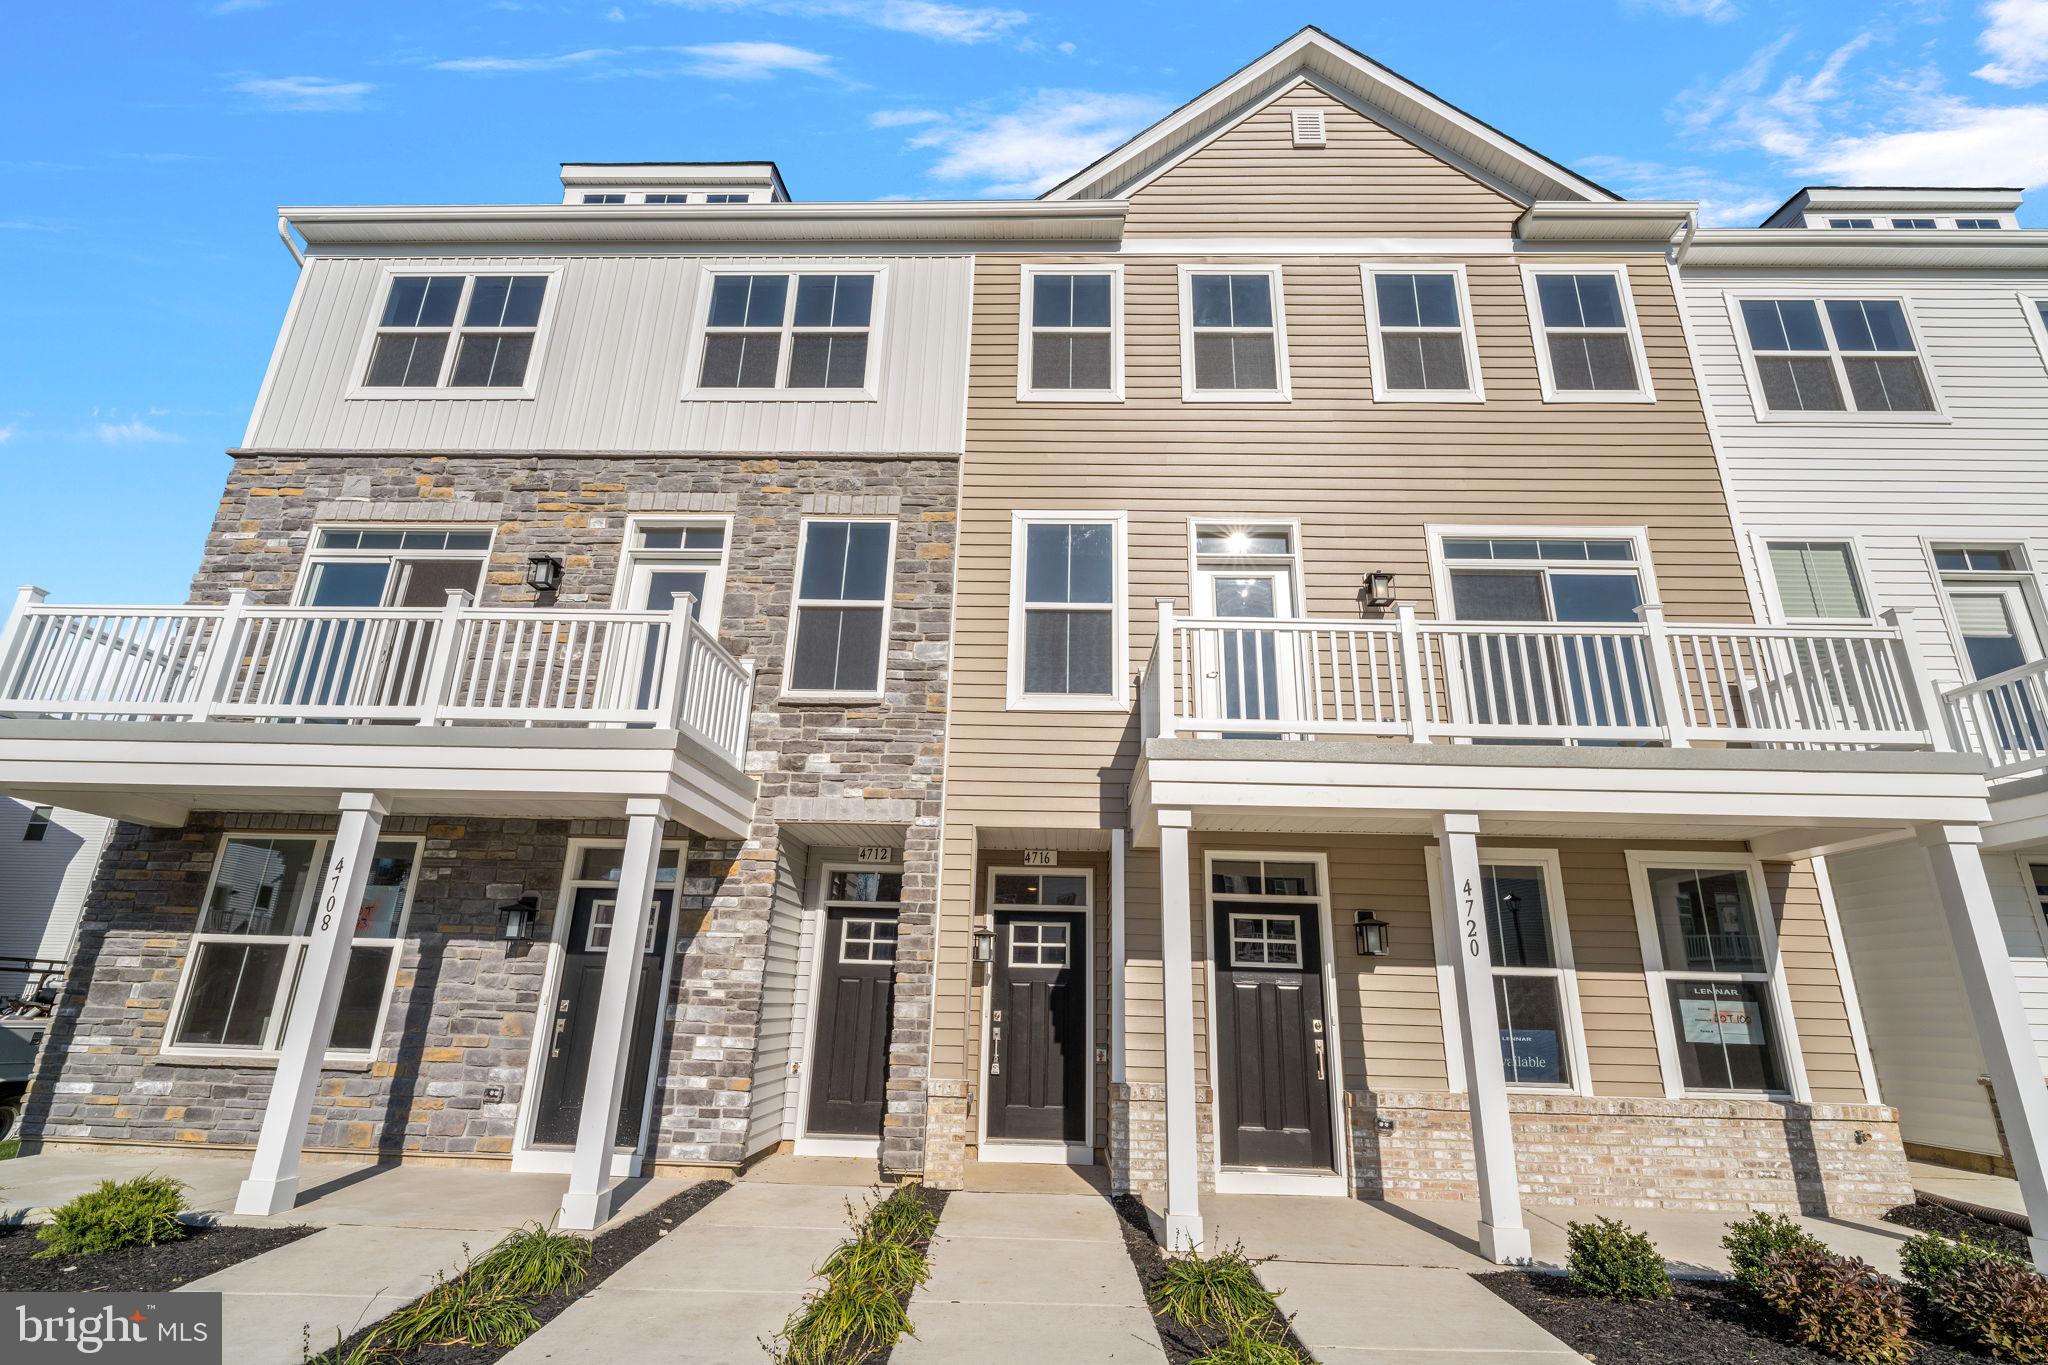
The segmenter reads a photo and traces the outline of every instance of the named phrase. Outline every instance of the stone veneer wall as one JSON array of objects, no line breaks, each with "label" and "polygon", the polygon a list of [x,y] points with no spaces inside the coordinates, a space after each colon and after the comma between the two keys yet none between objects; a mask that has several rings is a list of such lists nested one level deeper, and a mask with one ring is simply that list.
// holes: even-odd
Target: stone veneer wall
[{"label": "stone veneer wall", "polygon": [[[732,518],[720,631],[724,644],[760,666],[747,765],[762,785],[748,839],[722,846],[691,837],[689,895],[660,1086],[655,1161],[733,1166],[743,1162],[779,832],[784,819],[905,829],[905,873],[884,1152],[892,1170],[917,1171],[923,1144],[957,479],[957,462],[943,458],[501,455],[492,456],[247,454],[236,458],[192,587],[193,602],[217,602],[239,587],[258,603],[289,603],[316,521],[473,522],[497,530],[481,600],[498,605],[536,602],[523,577],[529,554],[561,557],[565,578],[547,604],[581,608],[610,604],[628,515],[718,515]],[[150,1065],[215,846],[215,830],[197,823],[185,831],[120,830],[85,912],[74,988],[39,1076],[27,1134],[238,1143],[252,1139],[269,1072]],[[864,705],[780,702],[800,521],[805,515],[894,517],[898,527],[884,698]],[[314,1142],[358,1149],[369,1125],[377,1151],[505,1152],[526,1044],[482,1042],[479,1030],[420,1054],[418,1074],[328,1076]],[[493,1018],[521,1018],[511,980],[540,970],[540,952],[518,971],[491,961],[497,945],[470,942],[488,894],[465,895],[447,945],[422,935],[416,950],[445,974],[429,1009],[411,1014],[411,1028],[438,1031],[443,1014],[499,993]],[[448,818],[430,823],[481,832],[447,840],[447,858],[477,860],[473,881],[542,891],[559,885],[567,826],[519,831],[509,851],[501,836],[516,823]],[[506,1099],[471,1120],[417,1118],[423,1099],[466,1113],[484,1083],[507,1085]],[[400,1134],[394,1090],[414,1087]],[[391,1027],[410,1017],[394,1002]]]},{"label": "stone veneer wall", "polygon": [[[1846,1215],[1869,1215],[1913,1200],[1895,1110],[1886,1106],[1692,1099],[1616,1098],[1514,1094],[1509,1097],[1518,1173],[1525,1201],[1538,1204],[1583,1204]],[[1346,1096],[1355,1186],[1361,1198],[1400,1200],[1477,1198],[1467,1104],[1463,1093],[1379,1090]]]}]

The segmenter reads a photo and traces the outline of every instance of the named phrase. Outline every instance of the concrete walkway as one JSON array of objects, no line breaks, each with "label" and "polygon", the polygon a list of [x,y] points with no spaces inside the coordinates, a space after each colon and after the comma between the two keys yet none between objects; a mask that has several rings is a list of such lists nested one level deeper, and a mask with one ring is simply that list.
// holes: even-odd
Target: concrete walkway
[{"label": "concrete walkway", "polygon": [[867,1191],[857,1187],[747,1181],[739,1184],[617,1272],[508,1355],[508,1365],[534,1365],[538,1362],[599,1365],[658,1359],[665,1365],[717,1365],[766,1360],[759,1343],[773,1336],[814,1284],[814,1271],[831,1249],[850,1234],[846,1208],[849,1198],[858,1206]]},{"label": "concrete walkway", "polygon": [[913,1296],[909,1310],[917,1335],[898,1343],[891,1359],[899,1365],[975,1360],[983,1365],[1040,1365],[1046,1361],[1162,1362],[1165,1358],[1111,1205],[1096,1194],[993,1193],[965,1191],[950,1196],[933,1248],[931,1280]]},{"label": "concrete walkway", "polygon": [[2016,1179],[1972,1172],[1911,1160],[1908,1164],[1909,1176],[1915,1190],[2018,1213],[2025,1213],[2024,1203]]}]

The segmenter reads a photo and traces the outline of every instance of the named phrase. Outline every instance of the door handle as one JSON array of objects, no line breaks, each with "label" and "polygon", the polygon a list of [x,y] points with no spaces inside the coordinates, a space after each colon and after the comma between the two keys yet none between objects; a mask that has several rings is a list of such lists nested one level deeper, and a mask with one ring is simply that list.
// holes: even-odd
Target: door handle
[{"label": "door handle", "polygon": [[1001,1053],[1002,1029],[1000,1025],[991,1025],[991,1036],[989,1074],[996,1075],[1001,1074]]},{"label": "door handle", "polygon": [[1314,1040],[1314,1053],[1316,1060],[1318,1081],[1326,1081],[1325,1062],[1325,1043],[1323,1039],[1318,1038]]}]

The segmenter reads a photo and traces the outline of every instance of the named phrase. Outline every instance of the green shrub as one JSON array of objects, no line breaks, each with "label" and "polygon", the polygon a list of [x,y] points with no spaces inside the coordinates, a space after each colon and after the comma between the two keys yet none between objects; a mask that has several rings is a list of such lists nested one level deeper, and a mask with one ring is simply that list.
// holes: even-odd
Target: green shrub
[{"label": "green shrub", "polygon": [[1743,1289],[1753,1295],[1759,1295],[1770,1260],[1780,1252],[1793,1249],[1826,1250],[1826,1246],[1789,1217],[1759,1212],[1746,1219],[1730,1223],[1721,1244],[1728,1254],[1735,1279]]},{"label": "green shrub", "polygon": [[897,1295],[907,1294],[924,1284],[931,1272],[926,1257],[916,1246],[876,1235],[870,1226],[854,1239],[836,1246],[819,1269],[820,1276],[829,1282],[846,1281],[881,1284]]},{"label": "green shrub", "polygon": [[1860,1259],[1836,1256],[1823,1249],[1795,1246],[1775,1253],[1760,1280],[1759,1296],[1780,1318],[1794,1340],[1856,1365],[1904,1365],[1912,1352],[1907,1340],[1912,1320],[1904,1294],[1897,1285]]},{"label": "green shrub", "polygon": [[878,1280],[845,1279],[832,1282],[808,1299],[786,1322],[768,1351],[777,1365],[832,1365],[861,1360],[888,1347],[913,1329],[900,1296]]},{"label": "green shrub", "polygon": [[1669,1298],[1673,1289],[1662,1257],[1648,1237],[1616,1220],[1601,1216],[1592,1223],[1570,1222],[1567,1227],[1567,1284],[1576,1293],[1614,1300],[1641,1300]]},{"label": "green shrub", "polygon": [[38,1260],[95,1255],[127,1247],[152,1246],[181,1239],[187,1231],[178,1216],[187,1210],[183,1183],[165,1177],[142,1176],[124,1182],[102,1181],[95,1189],[80,1195],[53,1211],[50,1222],[36,1232],[44,1248],[35,1254]]},{"label": "green shrub", "polygon": [[420,1345],[515,1346],[538,1329],[539,1322],[523,1298],[503,1290],[489,1280],[476,1274],[474,1264],[454,1280],[438,1274],[433,1289],[386,1319],[383,1329],[395,1347],[406,1352]]},{"label": "green shrub", "polygon": [[2006,1359],[2023,1362],[2048,1362],[2048,1284],[2022,1259],[1996,1246],[1967,1237],[1954,1240],[1930,1234],[1913,1237],[1900,1252],[1901,1270],[1924,1310],[1951,1337]]},{"label": "green shrub", "polygon": [[470,1275],[485,1280],[502,1293],[522,1297],[545,1297],[585,1279],[591,1252],[590,1241],[572,1234],[552,1231],[536,1222],[522,1227],[507,1235],[470,1269]]},{"label": "green shrub", "polygon": [[316,1355],[312,1352],[310,1330],[302,1327],[302,1365],[383,1365],[394,1357],[374,1332],[350,1348],[346,1346],[340,1330],[336,1329],[335,1346]]},{"label": "green shrub", "polygon": [[1302,1357],[1286,1344],[1287,1323],[1273,1315],[1255,1321],[1233,1320],[1228,1323],[1224,1341],[1193,1360],[1190,1365],[1303,1365]]},{"label": "green shrub", "polygon": [[935,1231],[938,1219],[922,1199],[916,1183],[907,1183],[899,1187],[885,1199],[873,1205],[859,1222],[860,1230],[873,1237],[908,1244],[921,1244],[928,1241]]},{"label": "green shrub", "polygon": [[1259,1263],[1247,1256],[1241,1245],[1234,1244],[1207,1258],[1194,1250],[1165,1258],[1165,1275],[1149,1297],[1152,1304],[1184,1327],[1198,1328],[1260,1322],[1277,1315],[1277,1299],[1259,1280],[1255,1269]]}]

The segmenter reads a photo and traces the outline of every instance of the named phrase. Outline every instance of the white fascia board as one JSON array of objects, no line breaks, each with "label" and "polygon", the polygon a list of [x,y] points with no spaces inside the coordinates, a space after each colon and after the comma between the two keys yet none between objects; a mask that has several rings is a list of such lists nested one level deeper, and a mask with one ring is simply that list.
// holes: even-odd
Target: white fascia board
[{"label": "white fascia board", "polygon": [[1889,230],[1869,234],[1797,228],[1773,229],[1702,229],[1689,240],[1679,257],[1682,270],[1730,267],[1787,267],[1821,269],[1865,266],[1923,270],[2048,269],[2048,230],[2023,229],[1981,233],[1952,230]]},{"label": "white fascia board", "polygon": [[1517,236],[1525,242],[1608,242],[1667,243],[1686,227],[1699,205],[1688,201],[1648,201],[1592,202],[1573,200],[1546,200],[1530,205],[1517,224]]},{"label": "white fascia board", "polygon": [[2023,191],[2009,188],[1947,188],[1937,187],[1888,189],[1884,187],[1810,187],[1804,194],[1805,211],[1867,210],[1948,210],[1968,214],[1974,212],[2015,212],[2023,201]]}]

